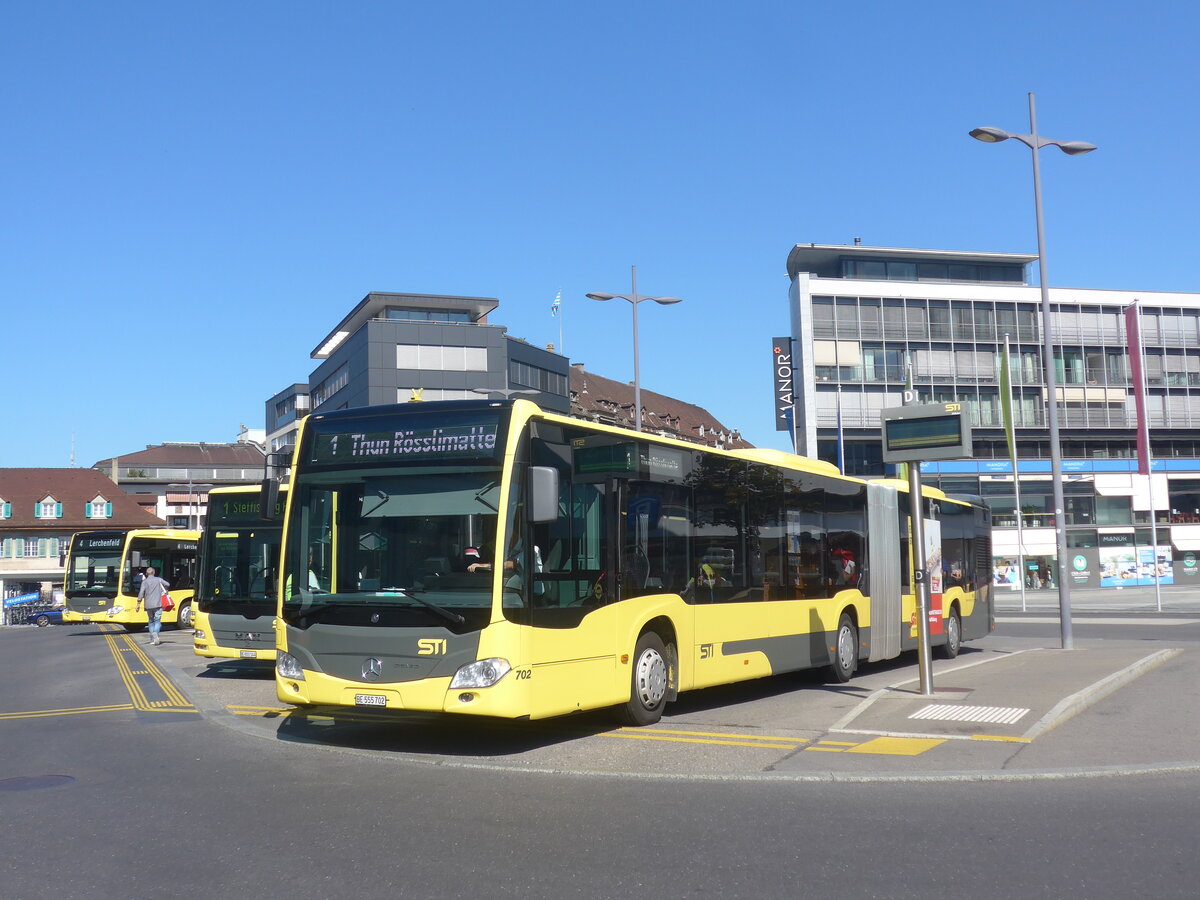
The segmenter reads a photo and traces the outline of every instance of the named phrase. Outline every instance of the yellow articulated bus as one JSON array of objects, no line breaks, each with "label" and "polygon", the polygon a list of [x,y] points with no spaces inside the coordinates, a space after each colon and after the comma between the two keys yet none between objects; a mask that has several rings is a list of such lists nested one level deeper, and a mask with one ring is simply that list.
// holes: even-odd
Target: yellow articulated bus
[{"label": "yellow articulated bus", "polygon": [[[910,558],[910,497],[900,481],[869,482],[841,476],[831,465],[776,451],[721,451],[545,412],[526,400],[429,402],[346,410],[308,417],[301,426],[286,506],[278,612],[276,680],[278,697],[293,704],[431,711],[510,718],[538,718],[613,706],[628,724],[652,724],[678,692],[824,666],[838,682],[850,679],[861,661],[882,660],[916,647],[918,624]],[[932,642],[953,657],[963,640],[984,636],[995,627],[990,592],[990,516],[978,498],[954,498],[928,489],[920,505],[939,582],[930,611]]]},{"label": "yellow articulated bus", "polygon": [[[215,488],[209,492],[207,524],[200,545],[200,571],[192,645],[196,655],[209,658],[275,659],[276,576],[282,527],[282,507],[266,518],[261,515],[260,485]],[[284,499],[284,490],[279,493],[279,503]]]},{"label": "yellow articulated bus", "polygon": [[156,529],[132,529],[80,532],[72,536],[66,564],[64,587],[66,605],[63,622],[111,622],[124,625],[127,631],[141,631],[149,624],[146,610],[137,610],[137,597],[145,568],[151,566],[167,583],[176,607],[162,614],[161,622],[185,628],[191,625],[196,561],[200,532],[188,530]]}]

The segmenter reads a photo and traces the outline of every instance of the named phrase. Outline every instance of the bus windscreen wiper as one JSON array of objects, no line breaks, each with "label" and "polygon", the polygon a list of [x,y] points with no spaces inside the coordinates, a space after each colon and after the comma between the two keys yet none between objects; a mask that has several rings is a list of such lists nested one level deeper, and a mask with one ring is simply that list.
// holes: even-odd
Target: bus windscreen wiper
[{"label": "bus windscreen wiper", "polygon": [[462,624],[466,622],[465,618],[459,614],[424,599],[417,595],[422,592],[407,588],[391,586],[379,588],[379,593],[390,592],[396,592],[412,600],[449,620],[458,624]]}]

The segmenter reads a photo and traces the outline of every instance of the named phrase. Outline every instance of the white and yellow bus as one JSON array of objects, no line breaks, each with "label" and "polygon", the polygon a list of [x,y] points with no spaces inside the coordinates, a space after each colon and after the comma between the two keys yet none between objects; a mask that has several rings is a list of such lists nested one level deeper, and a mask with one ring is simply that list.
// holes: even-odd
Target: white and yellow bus
[{"label": "white and yellow bus", "polygon": [[[200,571],[193,636],[193,647],[196,655],[209,658],[275,659],[276,576],[282,527],[282,507],[264,519],[261,514],[260,485],[215,488],[209,492],[207,524],[200,544]],[[281,490],[278,502],[285,496]]]},{"label": "white and yellow bus", "polygon": [[[536,718],[614,706],[628,724],[653,724],[678,692],[823,666],[839,681],[850,679],[860,662],[890,658],[917,646],[917,607],[911,575],[907,487],[898,481],[868,482],[842,476],[828,464],[770,450],[720,451],[544,412],[527,400],[431,402],[354,409],[309,416],[301,426],[286,507],[278,614],[276,680],[278,696],[287,703]],[[952,657],[963,640],[986,635],[994,626],[990,589],[990,515],[977,498],[956,499],[929,489],[922,501],[930,560],[939,560],[930,620],[933,644]]]},{"label": "white and yellow bus", "polygon": [[82,532],[73,534],[67,556],[64,589],[66,605],[63,622],[111,622],[124,625],[127,631],[141,631],[149,624],[146,610],[137,610],[137,597],[144,569],[150,565],[168,582],[175,607],[161,616],[163,624],[176,624],[183,629],[191,626],[199,531],[149,528]]}]

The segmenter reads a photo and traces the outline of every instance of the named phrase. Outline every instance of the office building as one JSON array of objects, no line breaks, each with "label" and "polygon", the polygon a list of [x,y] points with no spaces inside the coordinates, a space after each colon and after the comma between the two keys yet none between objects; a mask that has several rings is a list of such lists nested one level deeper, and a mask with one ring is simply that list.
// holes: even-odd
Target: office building
[{"label": "office building", "polygon": [[570,411],[568,358],[509,336],[505,327],[488,324],[487,317],[500,303],[494,298],[371,292],[316,345],[310,356],[320,362],[305,384],[294,384],[266,402],[267,449],[275,453],[293,444],[300,417],[310,412],[420,400],[479,399],[489,391],[517,391],[546,409],[564,413]]},{"label": "office building", "polygon": [[[881,458],[879,410],[900,405],[909,368],[921,403],[959,402],[967,406],[973,427],[974,458],[923,465],[924,482],[947,492],[981,494],[993,509],[996,578],[1048,587],[1057,573],[1039,287],[1027,283],[1032,255],[871,247],[856,245],[798,244],[788,255],[795,398],[794,436],[798,453],[837,462],[840,438],[847,473],[868,477],[886,474]],[[1108,587],[1153,583],[1153,559],[1159,558],[1161,579],[1197,582],[1197,553],[1200,549],[1200,294],[1053,287],[1050,292],[1065,500],[1064,516],[1071,577],[1077,586]],[[1153,468],[1150,476],[1137,474],[1137,417],[1124,312],[1136,300],[1140,309]],[[1000,364],[1008,337],[1020,487],[1020,512],[1004,433],[1000,397]],[[1017,515],[1022,519],[1024,571],[1017,576]],[[1152,551],[1152,520],[1157,528],[1159,552]]]}]

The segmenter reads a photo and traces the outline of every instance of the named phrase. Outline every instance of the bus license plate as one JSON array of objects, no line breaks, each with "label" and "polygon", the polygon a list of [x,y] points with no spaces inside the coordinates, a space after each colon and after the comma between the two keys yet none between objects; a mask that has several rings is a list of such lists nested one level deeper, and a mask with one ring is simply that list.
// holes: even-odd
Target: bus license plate
[{"label": "bus license plate", "polygon": [[248,658],[252,659],[257,658],[257,652],[253,650],[243,650],[239,652],[241,658]]},{"label": "bus license plate", "polygon": [[360,694],[355,694],[355,705],[369,707],[386,707],[387,701],[387,697],[382,695]]}]

